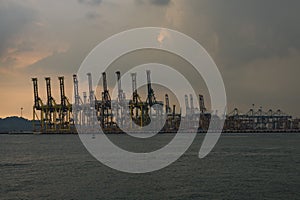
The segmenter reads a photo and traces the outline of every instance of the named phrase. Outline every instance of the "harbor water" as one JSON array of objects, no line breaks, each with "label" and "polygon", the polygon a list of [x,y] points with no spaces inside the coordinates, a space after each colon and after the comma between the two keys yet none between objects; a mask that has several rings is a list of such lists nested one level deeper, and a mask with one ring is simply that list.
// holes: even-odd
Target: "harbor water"
[{"label": "harbor water", "polygon": [[[138,199],[268,199],[300,199],[300,134],[294,133],[269,133],[267,134],[223,134],[212,152],[205,158],[199,160],[198,155],[202,140],[204,135],[199,134],[187,152],[179,159],[169,166],[158,171],[144,174],[130,174],[117,171],[102,164],[91,156],[84,147],[77,135],[0,135],[0,199]],[[110,139],[119,146],[125,149],[136,150],[137,152],[148,151],[162,147],[170,141],[174,135],[170,134],[162,134],[146,140],[133,139],[124,135],[109,135]]]}]

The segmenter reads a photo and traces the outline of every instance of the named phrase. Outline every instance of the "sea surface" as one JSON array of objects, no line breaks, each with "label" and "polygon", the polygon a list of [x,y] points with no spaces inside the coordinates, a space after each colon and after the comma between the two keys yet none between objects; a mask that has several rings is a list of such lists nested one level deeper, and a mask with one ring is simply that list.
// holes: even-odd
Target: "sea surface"
[{"label": "sea surface", "polygon": [[[198,152],[204,135],[198,135],[188,151],[178,160],[166,168],[154,172],[143,174],[131,174],[120,172],[103,165],[91,156],[84,147],[77,135],[0,135],[0,199],[131,199],[157,199],[161,200],[168,199],[300,199],[300,134],[223,134],[212,152],[203,159],[198,159]],[[167,134],[156,136],[150,140],[144,140],[132,139],[124,135],[109,135],[110,139],[123,148],[134,149],[138,151],[146,151],[160,147],[169,142],[174,135]]]}]

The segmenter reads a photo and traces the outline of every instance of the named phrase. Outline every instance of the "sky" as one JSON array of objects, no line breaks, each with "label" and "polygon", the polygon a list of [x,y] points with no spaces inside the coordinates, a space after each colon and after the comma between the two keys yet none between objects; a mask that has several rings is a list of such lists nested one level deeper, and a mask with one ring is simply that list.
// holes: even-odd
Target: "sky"
[{"label": "sky", "polygon": [[[24,118],[32,118],[33,95],[31,77],[39,77],[40,96],[45,100],[45,85],[44,77],[51,76],[54,96],[58,100],[58,76],[65,75],[67,94],[71,100],[72,90],[72,74],[76,73],[82,62],[89,52],[98,44],[112,35],[129,29],[148,26],[170,28],[181,32],[191,37],[200,43],[208,52],[217,64],[225,83],[229,111],[236,107],[245,112],[250,109],[253,103],[258,109],[261,105],[265,110],[271,109],[275,110],[280,109],[296,117],[300,117],[300,36],[300,15],[299,11],[300,1],[296,0],[283,1],[279,0],[253,0],[249,1],[231,0],[222,1],[200,0],[67,0],[61,1],[39,0],[0,0],[0,117],[19,115],[22,106]],[[124,63],[128,65],[136,62],[137,56],[130,56]]]}]

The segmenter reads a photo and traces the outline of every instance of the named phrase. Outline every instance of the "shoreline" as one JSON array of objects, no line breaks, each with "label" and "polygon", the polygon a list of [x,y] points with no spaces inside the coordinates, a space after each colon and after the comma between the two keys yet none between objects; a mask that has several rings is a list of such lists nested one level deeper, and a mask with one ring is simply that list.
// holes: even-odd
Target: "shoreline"
[{"label": "shoreline", "polygon": [[[283,134],[300,133],[300,130],[254,130],[232,130],[228,131],[223,129],[222,134],[266,134],[264,133],[274,134],[278,133]],[[17,132],[0,132],[0,135],[78,135],[78,133],[74,132],[65,132],[61,133],[57,132],[38,132],[28,131],[24,132],[20,131],[21,132],[15,131]],[[111,132],[107,132],[104,134],[124,135],[127,133],[121,132],[113,131]],[[160,132],[157,134],[175,134],[178,132]],[[215,132],[200,131],[196,133],[199,134],[204,134],[209,133],[213,133]],[[146,134],[149,132],[136,132],[134,133],[141,134]],[[190,131],[186,131],[182,133],[193,133]],[[84,133],[87,134],[94,134],[92,133]]]}]

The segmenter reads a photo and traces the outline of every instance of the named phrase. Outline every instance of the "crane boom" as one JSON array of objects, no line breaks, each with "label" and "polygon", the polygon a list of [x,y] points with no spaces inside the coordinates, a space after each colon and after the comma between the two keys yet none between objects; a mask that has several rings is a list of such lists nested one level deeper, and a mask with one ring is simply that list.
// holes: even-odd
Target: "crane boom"
[{"label": "crane boom", "polygon": [[79,94],[79,86],[78,86],[79,84],[78,79],[76,74],[74,74],[73,77],[74,94],[75,105],[80,105],[78,104],[82,103],[82,101]]},{"label": "crane boom", "polygon": [[38,88],[38,79],[36,78],[32,78],[33,83],[34,95],[34,107],[38,110],[40,110],[43,105],[41,98],[39,97]]}]

